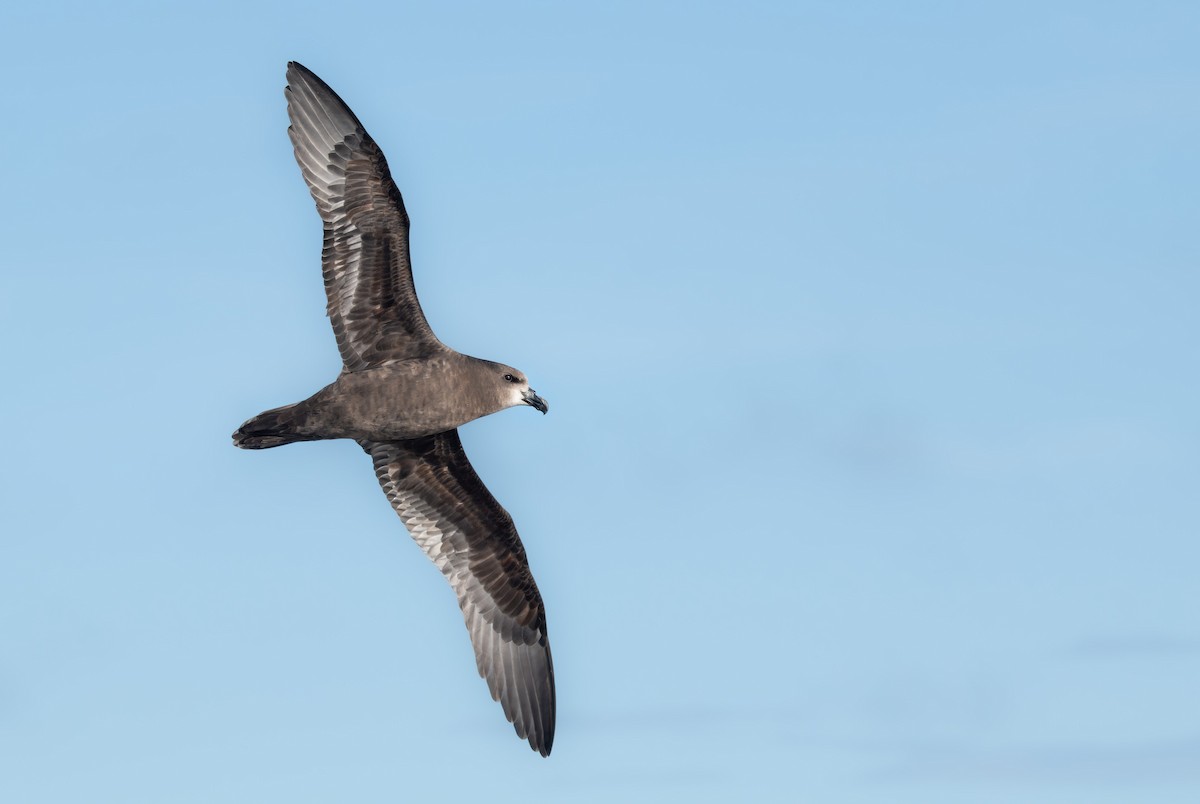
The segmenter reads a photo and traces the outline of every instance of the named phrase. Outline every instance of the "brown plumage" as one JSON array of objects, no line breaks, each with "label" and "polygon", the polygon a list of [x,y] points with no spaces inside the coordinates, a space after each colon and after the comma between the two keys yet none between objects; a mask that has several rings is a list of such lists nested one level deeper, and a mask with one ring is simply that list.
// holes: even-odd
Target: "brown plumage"
[{"label": "brown plumage", "polygon": [[426,321],[413,287],[408,242],[409,219],[383,154],[345,103],[319,78],[298,63],[289,63],[286,93],[295,155],[324,225],[322,265],[330,318],[345,367],[334,382],[302,402],[266,411],[243,424],[233,435],[235,445],[249,449],[269,448],[293,442],[335,438],[354,438],[372,458],[383,491],[420,547],[444,574],[457,595],[474,648],[479,672],[520,736],[545,757],[551,751],[555,726],[554,678],[544,607],[512,519],[487,490],[468,462],[455,427],[514,405],[529,405],[545,413],[547,404],[530,388],[524,374],[509,366],[460,354],[439,342]]}]

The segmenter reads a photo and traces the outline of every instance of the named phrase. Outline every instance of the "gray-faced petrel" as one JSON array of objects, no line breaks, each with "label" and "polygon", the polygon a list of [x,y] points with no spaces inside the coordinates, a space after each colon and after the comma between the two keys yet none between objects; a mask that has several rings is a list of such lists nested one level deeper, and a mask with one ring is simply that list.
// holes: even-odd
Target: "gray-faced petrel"
[{"label": "gray-faced petrel", "polygon": [[345,367],[334,382],[302,402],[264,412],[243,424],[233,435],[234,445],[248,449],[270,448],[294,442],[339,438],[355,439],[371,457],[382,489],[418,545],[444,574],[457,595],[473,645],[479,671],[517,733],[544,757],[550,753],[555,729],[555,689],[544,607],[511,517],[487,490],[466,458],[456,427],[512,406],[529,405],[545,414],[548,404],[531,389],[524,374],[509,366],[464,355],[442,344],[429,327],[417,299],[411,273],[407,213],[384,156],[348,106],[317,76],[296,62],[288,63],[286,95],[294,153],[324,225],[322,266],[330,319]]}]

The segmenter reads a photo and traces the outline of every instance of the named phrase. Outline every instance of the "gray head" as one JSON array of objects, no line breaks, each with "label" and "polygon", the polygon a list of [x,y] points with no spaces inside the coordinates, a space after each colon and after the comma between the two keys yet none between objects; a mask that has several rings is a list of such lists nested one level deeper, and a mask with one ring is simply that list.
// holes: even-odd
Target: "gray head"
[{"label": "gray head", "polygon": [[528,405],[545,414],[548,410],[548,404],[531,388],[524,373],[510,366],[475,358],[476,382],[494,391],[494,396],[500,409],[522,405]]}]

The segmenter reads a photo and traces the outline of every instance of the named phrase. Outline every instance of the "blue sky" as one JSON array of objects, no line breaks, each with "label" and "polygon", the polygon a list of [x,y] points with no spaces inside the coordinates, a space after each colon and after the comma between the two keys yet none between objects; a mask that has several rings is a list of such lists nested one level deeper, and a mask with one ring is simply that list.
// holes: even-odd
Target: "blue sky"
[{"label": "blue sky", "polygon": [[[1194,802],[1200,794],[1200,423],[1200,360],[1197,356],[1200,12],[1193,3],[816,3],[196,4],[27,4],[0,17],[0,62],[5,72],[2,335],[7,435],[0,475],[0,800],[21,802],[638,801],[878,802]],[[457,350],[518,365],[553,406],[550,416],[511,410],[463,428],[474,466],[516,519],[547,605],[560,694],[554,755],[543,761],[514,736],[478,678],[453,594],[403,531],[355,444],[331,441],[250,454],[230,447],[229,432],[259,410],[304,398],[340,367],[319,281],[320,226],[285,137],[284,65],[301,60],[344,95],[387,154],[412,216],[416,286],[434,330]]]}]

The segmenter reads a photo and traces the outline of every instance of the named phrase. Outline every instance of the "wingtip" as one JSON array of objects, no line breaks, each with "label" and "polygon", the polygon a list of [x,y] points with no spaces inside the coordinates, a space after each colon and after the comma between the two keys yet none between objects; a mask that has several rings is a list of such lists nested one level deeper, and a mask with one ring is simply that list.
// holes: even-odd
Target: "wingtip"
[{"label": "wingtip", "polygon": [[[331,123],[335,129],[340,130],[344,127],[364,129],[354,113],[334,89],[320,77],[299,62],[289,61],[286,73],[287,83],[284,90],[289,102],[289,114],[292,110],[291,101],[300,99],[301,105],[307,106],[327,123]],[[324,128],[327,133],[331,130],[327,124]]]},{"label": "wingtip", "polygon": [[285,72],[287,83],[286,89],[290,89],[292,85],[299,83],[303,84],[320,86],[328,89],[328,86],[311,70],[298,61],[289,61]]},{"label": "wingtip", "polygon": [[285,85],[285,92],[290,94],[293,90],[293,86],[297,84],[307,83],[308,77],[313,75],[311,71],[298,62],[292,61],[288,61],[285,73],[286,84]]},{"label": "wingtip", "polygon": [[543,724],[543,730],[540,734],[537,730],[531,729],[526,739],[531,748],[543,757],[549,757],[552,750],[554,739],[554,721],[547,724]]}]

